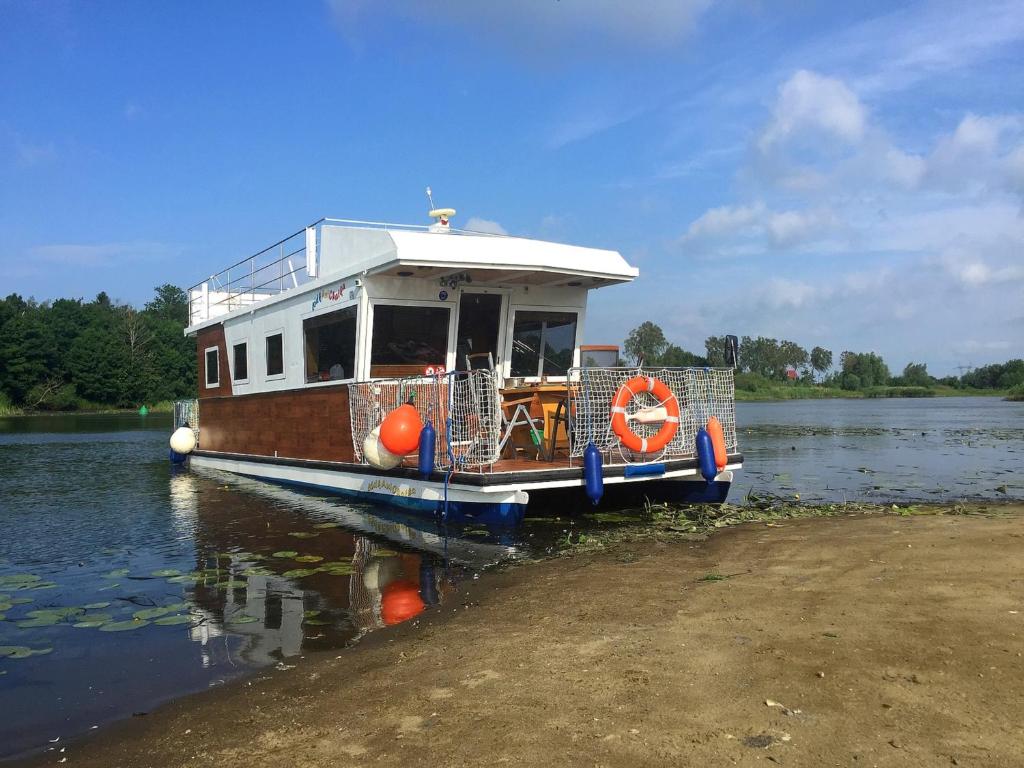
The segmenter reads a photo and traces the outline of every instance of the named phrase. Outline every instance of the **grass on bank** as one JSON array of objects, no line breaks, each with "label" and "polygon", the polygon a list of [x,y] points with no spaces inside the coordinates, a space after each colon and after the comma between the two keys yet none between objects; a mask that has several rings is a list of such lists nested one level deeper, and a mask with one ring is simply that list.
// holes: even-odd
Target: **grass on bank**
[{"label": "grass on bank", "polygon": [[766,401],[814,399],[910,398],[932,397],[1001,396],[1008,394],[1002,390],[984,390],[936,385],[926,387],[916,386],[877,386],[859,390],[845,390],[840,388],[794,381],[779,382],[770,380],[758,374],[746,373],[737,373],[735,377],[736,401]]},{"label": "grass on bank", "polygon": [[856,502],[825,504],[802,504],[797,496],[785,496],[764,492],[750,492],[743,507],[727,503],[719,506],[707,505],[647,504],[642,515],[596,513],[594,519],[614,524],[600,530],[569,534],[557,547],[557,554],[575,554],[605,550],[620,544],[678,540],[702,540],[716,530],[746,523],[782,524],[785,520],[876,514],[903,516],[943,515],[962,515],[998,517],[1010,514],[1002,504],[977,502],[968,504],[897,504],[885,505]]}]

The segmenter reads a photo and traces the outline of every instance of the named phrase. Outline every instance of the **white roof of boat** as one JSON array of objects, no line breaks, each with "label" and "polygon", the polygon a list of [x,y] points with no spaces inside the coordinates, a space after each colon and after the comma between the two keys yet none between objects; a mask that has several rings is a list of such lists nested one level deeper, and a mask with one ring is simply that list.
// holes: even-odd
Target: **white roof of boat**
[{"label": "white roof of boat", "polygon": [[[518,237],[456,231],[450,233],[399,229],[368,229],[332,226],[328,219],[321,232],[321,274],[395,274],[403,267],[419,268],[416,276],[431,277],[434,271],[455,269],[484,270],[500,280],[502,272],[519,274],[513,279],[521,281],[525,272],[595,278],[602,284],[632,281],[639,273],[617,251],[577,246]],[[552,283],[549,278],[539,282]]]}]

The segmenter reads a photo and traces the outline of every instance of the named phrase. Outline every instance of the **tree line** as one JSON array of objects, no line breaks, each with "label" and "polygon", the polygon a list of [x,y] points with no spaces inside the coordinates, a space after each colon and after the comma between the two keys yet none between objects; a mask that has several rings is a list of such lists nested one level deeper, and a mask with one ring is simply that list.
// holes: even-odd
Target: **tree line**
[{"label": "tree line", "polygon": [[958,377],[935,378],[928,373],[926,363],[908,363],[900,375],[893,375],[881,356],[873,352],[842,351],[835,361],[832,350],[819,346],[808,349],[793,341],[764,337],[743,336],[734,347],[728,336],[710,336],[705,341],[704,355],[697,355],[669,342],[659,326],[648,320],[632,330],[622,346],[628,363],[652,366],[690,366],[736,367],[738,373],[768,381],[823,385],[850,391],[860,391],[884,386],[925,388],[940,385],[958,388],[1009,390],[1024,387],[1024,360],[1014,359],[1005,363],[983,366]]},{"label": "tree line", "polygon": [[73,410],[92,407],[137,407],[196,395],[196,341],[182,335],[188,319],[188,299],[183,289],[167,284],[155,288],[154,297],[140,310],[130,305],[113,302],[103,291],[91,301],[68,299],[40,302],[13,294],[0,301],[0,405],[42,410]]}]

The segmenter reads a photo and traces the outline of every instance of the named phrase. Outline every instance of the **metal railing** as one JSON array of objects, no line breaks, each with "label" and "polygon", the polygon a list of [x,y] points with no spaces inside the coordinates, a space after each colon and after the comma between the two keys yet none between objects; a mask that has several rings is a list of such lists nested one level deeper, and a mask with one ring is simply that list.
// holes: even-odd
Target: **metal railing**
[{"label": "metal railing", "polygon": [[[430,226],[329,218],[323,218],[250,256],[237,262],[189,288],[189,323],[193,324],[223,315],[301,286],[315,279],[318,274],[318,254],[309,254],[308,249],[316,250],[316,243],[323,226],[363,229],[429,232],[434,231]],[[444,231],[454,234],[499,237],[504,235],[451,228]]]}]

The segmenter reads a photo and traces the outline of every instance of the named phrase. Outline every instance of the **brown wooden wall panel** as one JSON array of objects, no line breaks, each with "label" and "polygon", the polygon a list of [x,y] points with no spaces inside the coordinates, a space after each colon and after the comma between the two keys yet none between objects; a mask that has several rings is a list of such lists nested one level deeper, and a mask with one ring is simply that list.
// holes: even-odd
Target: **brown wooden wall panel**
[{"label": "brown wooden wall panel", "polygon": [[[197,334],[198,377],[198,397],[201,399],[219,396],[228,396],[232,395],[230,362],[228,358],[223,324],[218,324],[201,330]],[[216,346],[219,350],[219,387],[206,388],[206,372],[205,349]]]},{"label": "brown wooden wall panel", "polygon": [[351,462],[355,461],[351,435],[348,386],[344,384],[257,394],[206,398],[200,406],[200,433],[199,448],[203,450],[271,456],[290,458]]}]

